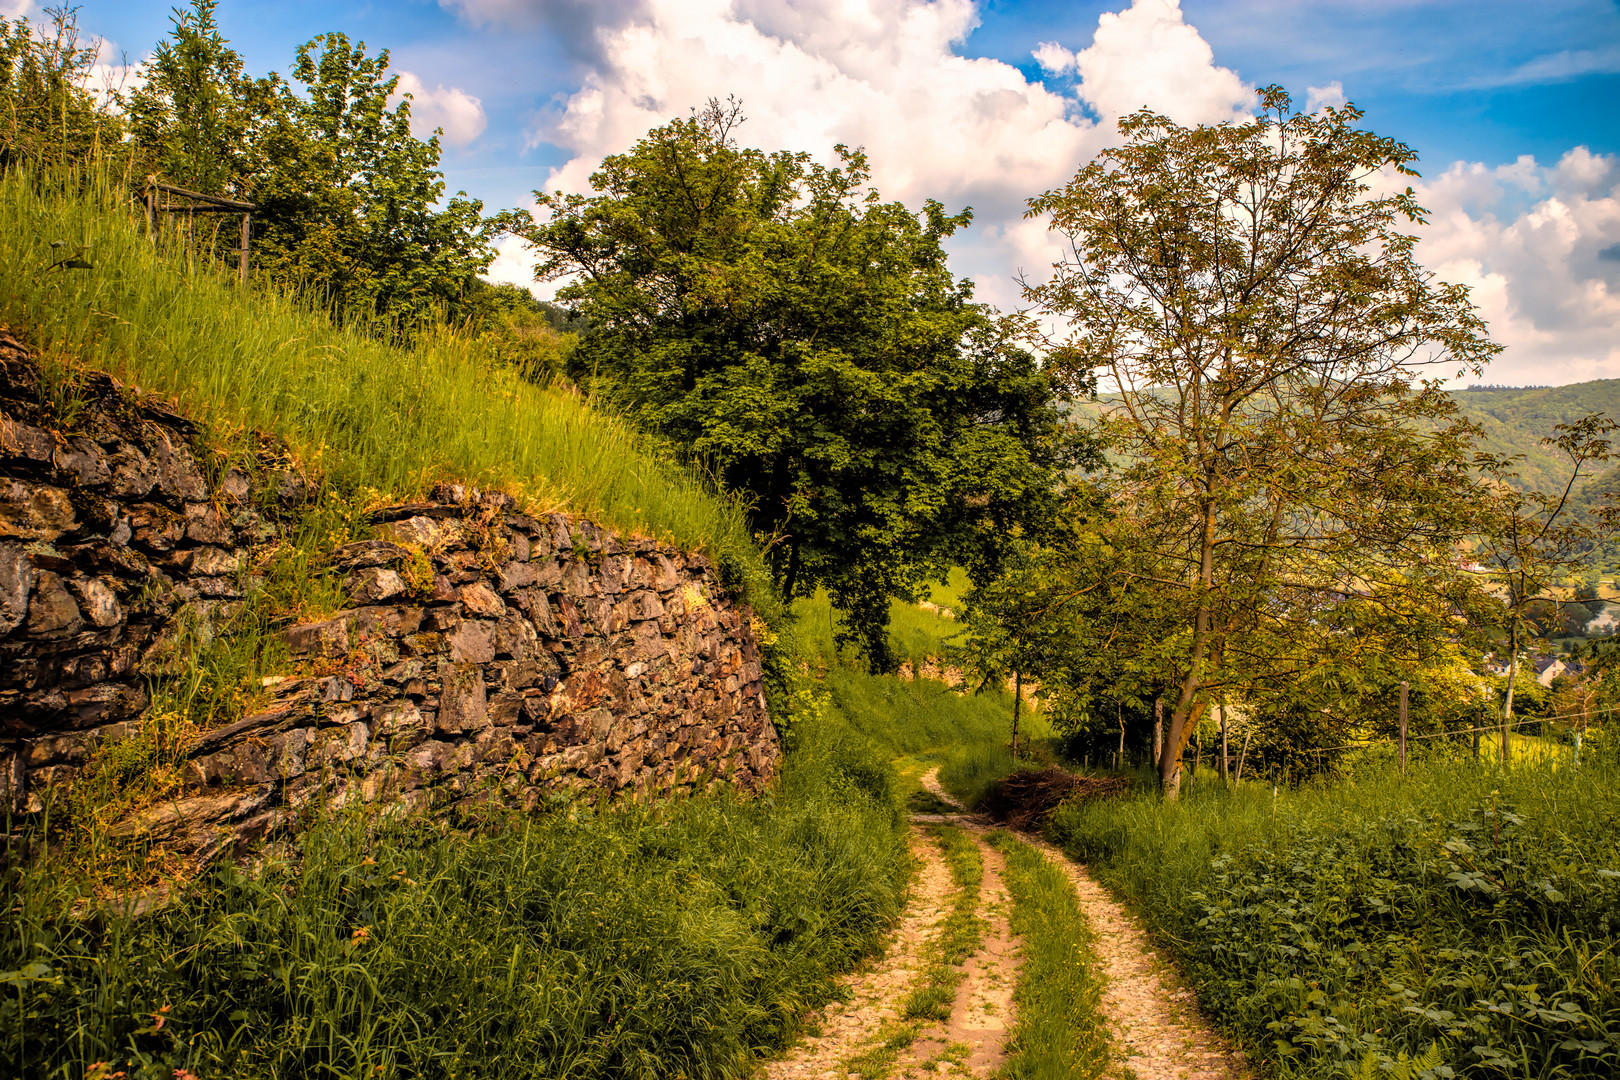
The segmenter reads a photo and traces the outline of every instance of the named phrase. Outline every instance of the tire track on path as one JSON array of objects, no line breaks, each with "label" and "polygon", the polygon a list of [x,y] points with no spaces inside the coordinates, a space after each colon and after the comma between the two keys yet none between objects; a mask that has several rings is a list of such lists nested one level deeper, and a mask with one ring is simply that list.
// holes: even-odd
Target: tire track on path
[{"label": "tire track on path", "polygon": [[806,1024],[814,1033],[803,1038],[784,1057],[765,1063],[759,1075],[768,1080],[823,1080],[850,1076],[841,1064],[870,1042],[883,1026],[897,1018],[900,1007],[925,962],[924,947],[932,931],[946,916],[952,891],[951,875],[934,844],[913,824],[909,846],[921,866],[902,916],[880,959],[858,971],[846,982],[847,1000],[831,1002]]},{"label": "tire track on path", "polygon": [[[1102,1004],[1124,1058],[1119,1064],[1141,1080],[1241,1080],[1249,1075],[1239,1054],[1200,1015],[1193,993],[1175,981],[1167,960],[1159,957],[1138,922],[1081,866],[1038,837],[1015,832],[1019,839],[1038,849],[1067,875],[1075,890],[1079,906],[1098,936],[1096,950],[1107,980]],[[923,787],[938,798],[966,813],[966,808],[940,787],[937,767],[921,777]]]}]

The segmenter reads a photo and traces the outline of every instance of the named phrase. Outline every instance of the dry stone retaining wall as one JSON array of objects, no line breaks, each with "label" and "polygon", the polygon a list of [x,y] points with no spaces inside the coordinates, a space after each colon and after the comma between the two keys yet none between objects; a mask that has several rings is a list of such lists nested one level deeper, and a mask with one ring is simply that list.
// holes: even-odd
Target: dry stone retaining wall
[{"label": "dry stone retaining wall", "polygon": [[[184,791],[124,825],[201,856],[265,832],[310,805],[357,797],[423,803],[491,797],[530,806],[552,791],[665,793],[726,781],[752,791],[771,778],[779,751],[762,692],[760,658],[750,612],[727,595],[708,559],[561,515],[525,516],[503,495],[441,485],[430,502],[385,507],[373,515],[379,536],[331,552],[351,605],[330,618],[285,630],[290,673],[266,681],[264,708],[197,738],[189,753]],[[269,468],[207,477],[191,445],[197,431],[182,417],[138,399],[106,377],[87,380],[83,412],[68,436],[51,431],[42,420],[34,369],[16,343],[0,336],[0,799],[15,810],[39,809],[44,788],[71,777],[97,745],[135,734],[148,710],[148,682],[186,643],[181,626],[217,627],[259,583],[258,573],[304,502],[318,496],[295,470]]]}]

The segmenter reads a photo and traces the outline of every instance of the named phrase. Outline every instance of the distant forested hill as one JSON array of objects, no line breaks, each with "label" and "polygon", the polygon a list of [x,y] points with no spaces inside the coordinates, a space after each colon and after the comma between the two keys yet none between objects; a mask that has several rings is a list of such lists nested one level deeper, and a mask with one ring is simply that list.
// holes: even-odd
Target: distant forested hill
[{"label": "distant forested hill", "polygon": [[1453,394],[1465,415],[1485,429],[1482,449],[1493,453],[1525,455],[1519,471],[1524,488],[1550,490],[1564,482],[1568,470],[1555,449],[1539,445],[1541,439],[1552,435],[1555,424],[1571,422],[1591,411],[1601,412],[1620,420],[1620,379],[1594,381],[1546,388],[1490,388],[1457,390]]}]

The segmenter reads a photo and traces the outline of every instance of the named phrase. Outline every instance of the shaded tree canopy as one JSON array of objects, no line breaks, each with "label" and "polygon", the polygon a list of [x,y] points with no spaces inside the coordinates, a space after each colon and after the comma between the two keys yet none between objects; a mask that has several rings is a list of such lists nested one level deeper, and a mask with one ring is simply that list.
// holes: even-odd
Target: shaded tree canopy
[{"label": "shaded tree canopy", "polygon": [[631,151],[607,158],[592,180],[597,196],[535,193],[544,217],[518,230],[540,255],[539,276],[567,281],[558,297],[578,307],[594,329],[572,355],[575,379],[633,414],[642,425],[711,465],[726,486],[747,496],[779,586],[790,600],[825,584],[877,668],[888,665],[887,604],[958,560],[972,570],[994,562],[1000,537],[1051,507],[1055,473],[1073,462],[1077,445],[1066,435],[1050,379],[1018,341],[1022,326],[973,301],[970,282],[952,277],[941,242],[972,219],[929,200],[919,214],[872,191],[865,153],[839,146],[832,166],[815,163],[807,154],[744,149],[734,139],[741,112],[713,101],[705,112],[653,130]]}]

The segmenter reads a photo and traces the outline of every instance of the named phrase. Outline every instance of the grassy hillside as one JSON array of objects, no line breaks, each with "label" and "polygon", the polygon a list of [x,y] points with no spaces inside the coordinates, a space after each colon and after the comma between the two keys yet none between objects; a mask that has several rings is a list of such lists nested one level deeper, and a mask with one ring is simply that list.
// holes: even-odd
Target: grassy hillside
[{"label": "grassy hillside", "polygon": [[[188,256],[172,236],[154,245],[112,181],[103,176],[76,177],[64,184],[15,168],[0,176],[0,320],[40,352],[53,377],[57,419],[65,427],[73,422],[72,372],[98,368],[164,397],[207,423],[223,459],[250,451],[255,427],[283,437],[306,466],[321,471],[338,489],[396,501],[419,495],[437,480],[456,479],[509,491],[532,510],[560,509],[585,514],[614,529],[644,533],[728,560],[749,579],[764,572],[743,513],[628,425],[593,409],[572,392],[533,385],[469,340],[445,331],[410,348],[393,347],[355,327],[340,327],[272,286],[240,290],[232,273]],[[62,257],[79,251],[89,269],[52,268]]]},{"label": "grassy hillside", "polygon": [[[1527,490],[1551,490],[1567,477],[1567,467],[1556,450],[1540,445],[1540,439],[1552,436],[1556,424],[1572,422],[1590,412],[1599,412],[1620,419],[1620,380],[1600,380],[1555,387],[1462,389],[1451,392],[1464,417],[1480,425],[1484,433],[1479,448],[1493,454],[1525,456],[1520,469],[1520,486]],[[1108,406],[1106,394],[1096,402],[1080,402],[1072,406],[1072,414],[1081,421],[1089,421]]]},{"label": "grassy hillside", "polygon": [[[898,911],[909,871],[890,756],[849,735],[863,720],[796,715],[792,702],[772,702],[795,745],[769,798],[744,802],[723,791],[670,803],[600,809],[559,799],[534,815],[493,813],[462,828],[365,809],[310,814],[304,831],[267,849],[252,866],[220,865],[196,880],[164,880],[169,900],[156,914],[133,917],[125,864],[88,866],[80,842],[10,846],[1,868],[0,1077],[372,1077],[750,1075],[756,1055],[789,1039],[803,1012],[834,992],[834,977],[872,949]],[[189,656],[200,683],[243,698],[257,690],[274,633],[318,587],[328,550],[365,527],[363,506],[418,496],[439,479],[507,489],[531,510],[561,509],[713,554],[763,604],[771,594],[742,510],[628,426],[569,393],[530,384],[469,341],[447,332],[407,348],[337,325],[274,288],[246,289],[168,237],[155,246],[105,178],[59,184],[15,168],[0,176],[0,321],[41,355],[50,423],[67,431],[77,422],[76,373],[97,368],[168,400],[203,424],[198,451],[207,470],[254,464],[267,431],[325,483],[242,614]],[[30,823],[61,839],[61,823]]]}]

